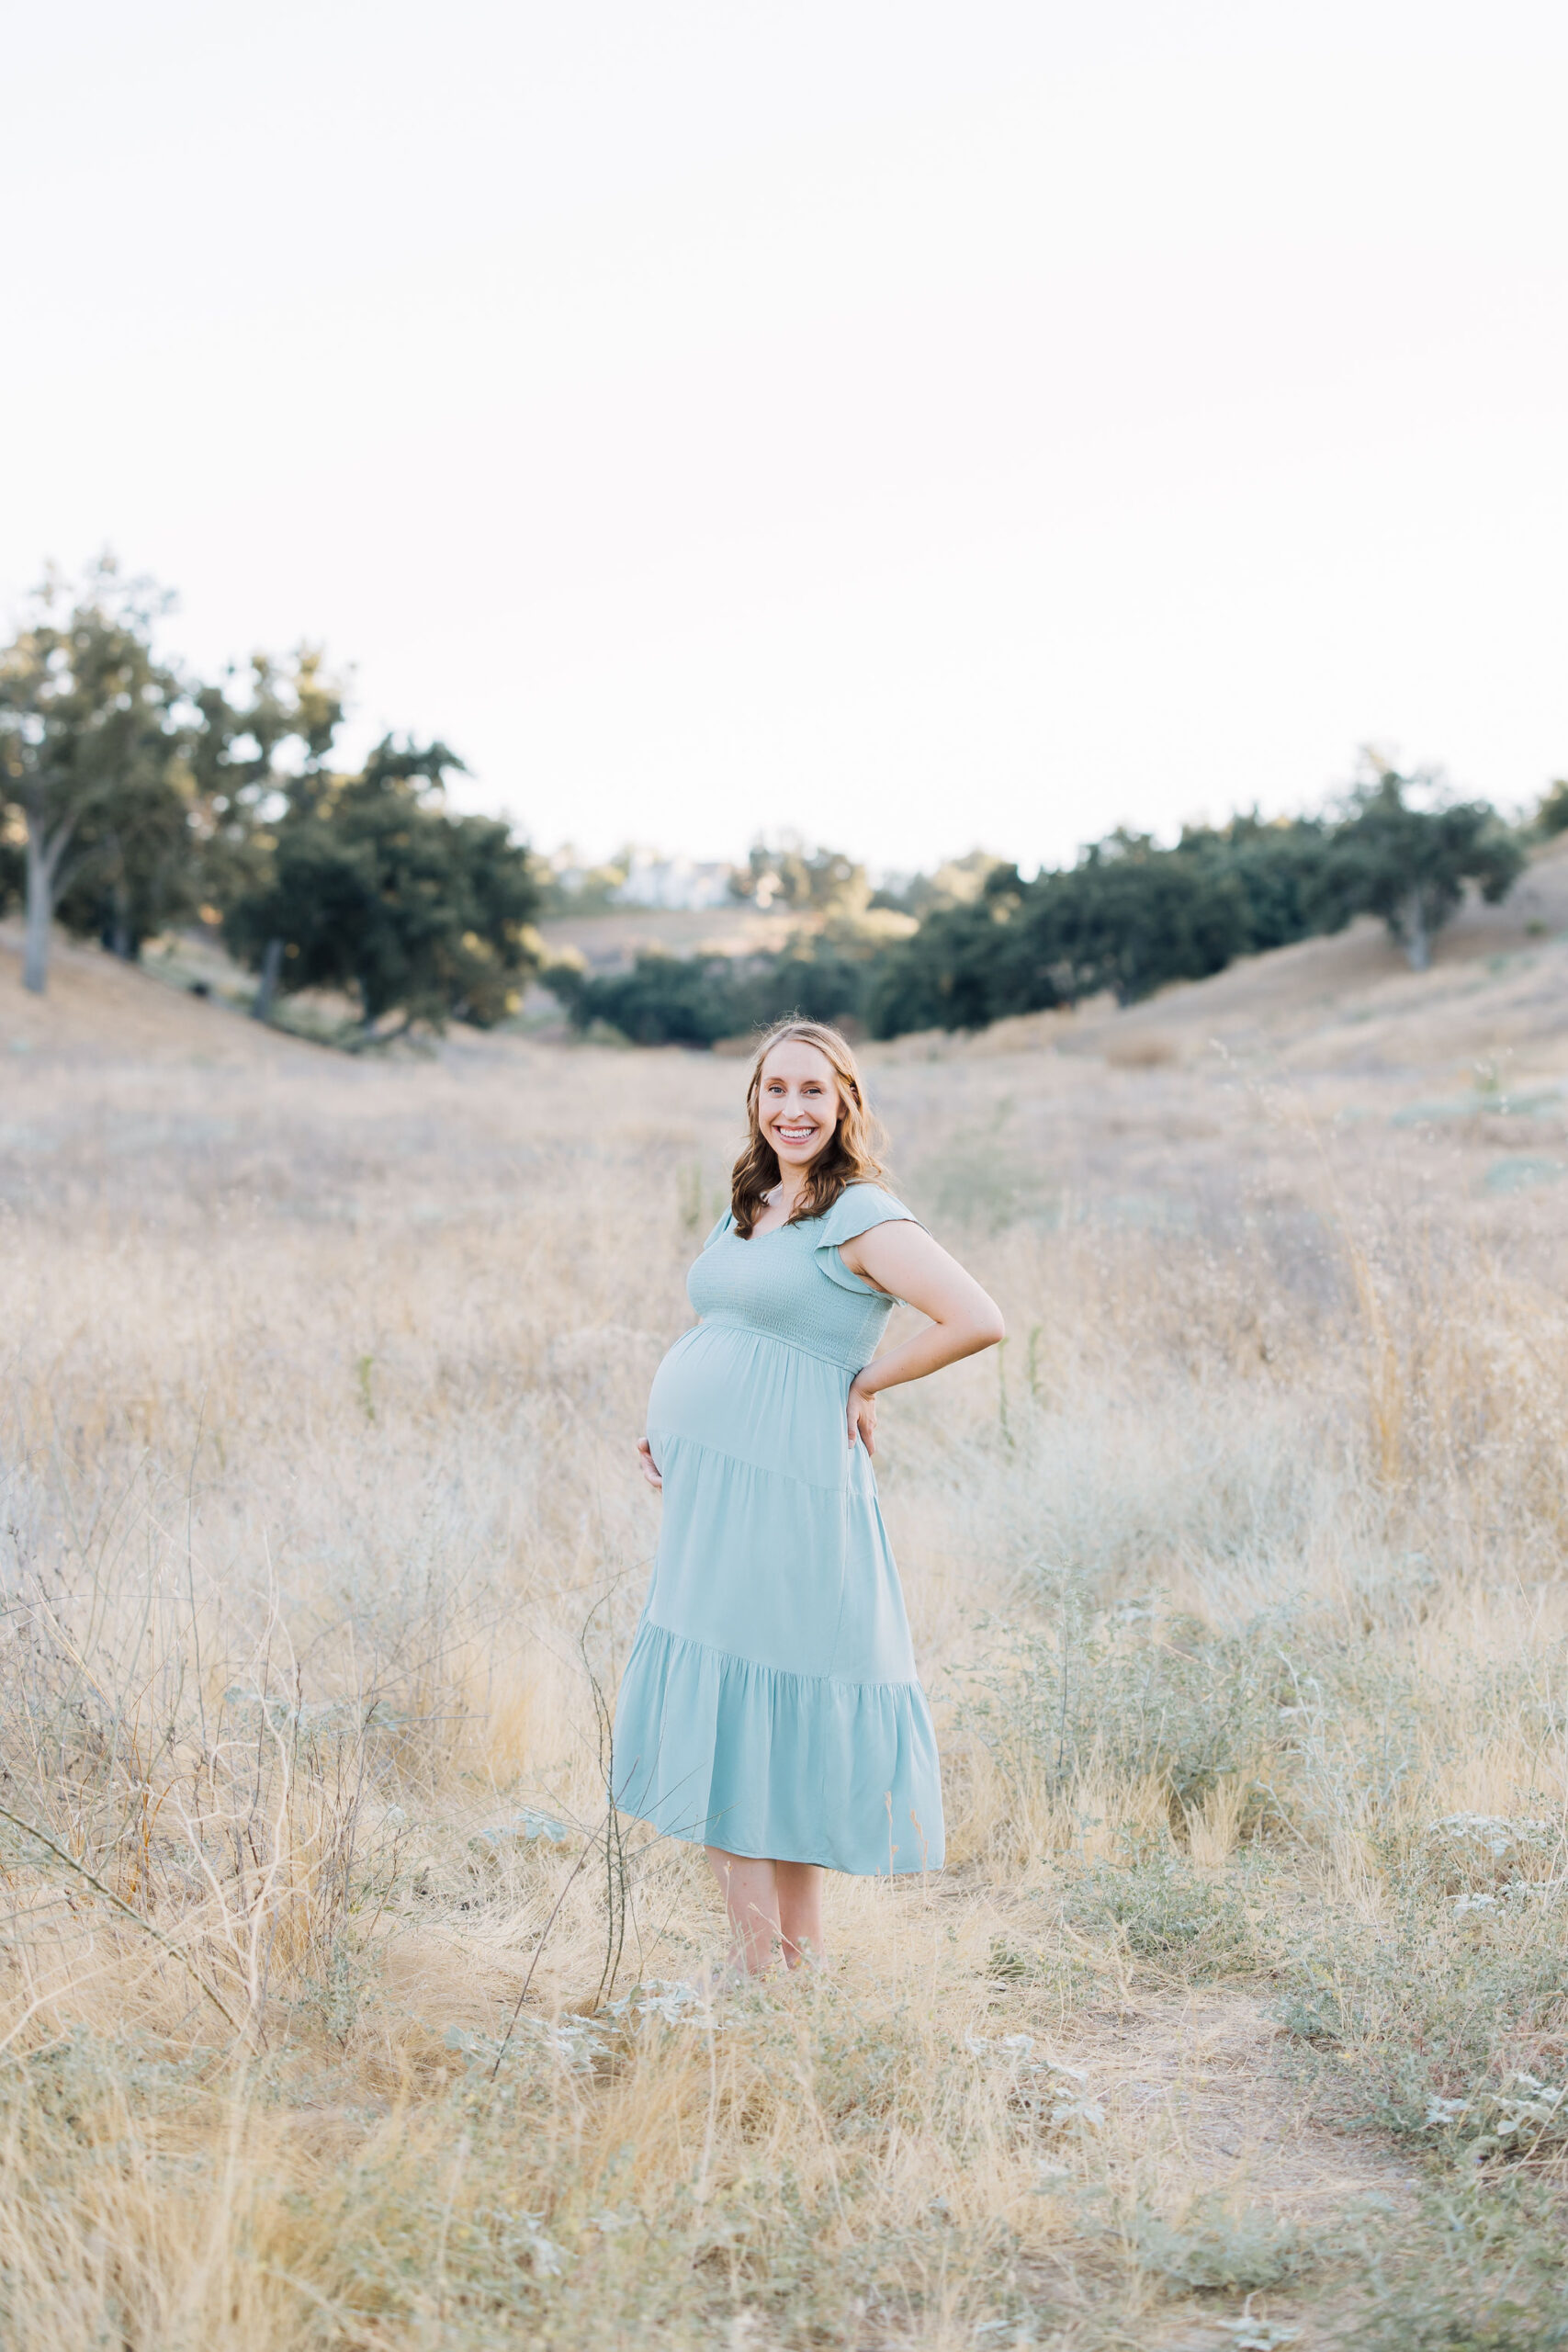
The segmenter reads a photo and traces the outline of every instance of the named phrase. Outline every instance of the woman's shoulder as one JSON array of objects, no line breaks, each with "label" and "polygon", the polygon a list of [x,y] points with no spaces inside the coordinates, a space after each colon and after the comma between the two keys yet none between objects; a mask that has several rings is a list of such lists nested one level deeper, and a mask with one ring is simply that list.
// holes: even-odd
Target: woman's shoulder
[{"label": "woman's shoulder", "polygon": [[909,1214],[886,1186],[874,1179],[853,1180],[846,1185],[837,1206],[848,1203],[859,1207],[890,1208],[902,1216]]},{"label": "woman's shoulder", "polygon": [[860,1180],[847,1185],[836,1203],[817,1221],[820,1228],[819,1243],[841,1244],[883,1223],[894,1221],[919,1222],[909,1209],[884,1186],[872,1180]]}]

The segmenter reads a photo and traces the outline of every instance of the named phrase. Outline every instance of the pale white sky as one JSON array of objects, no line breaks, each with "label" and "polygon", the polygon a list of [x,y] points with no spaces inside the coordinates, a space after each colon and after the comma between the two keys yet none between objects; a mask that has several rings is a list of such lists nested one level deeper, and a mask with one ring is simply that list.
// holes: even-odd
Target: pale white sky
[{"label": "pale white sky", "polygon": [[1509,804],[1568,768],[1568,198],[1562,170],[1568,17],[1559,0],[83,0],[8,16],[0,195],[6,224],[0,595],[9,607],[49,554],[74,567],[106,542],[182,593],[175,639],[198,662],[316,636],[357,670],[358,741],[389,725],[445,735],[477,771],[469,799],[598,854],[626,837],[713,857],[786,825],[897,867],[983,844],[1033,864],[1110,828],[1314,801],[1371,737]]}]

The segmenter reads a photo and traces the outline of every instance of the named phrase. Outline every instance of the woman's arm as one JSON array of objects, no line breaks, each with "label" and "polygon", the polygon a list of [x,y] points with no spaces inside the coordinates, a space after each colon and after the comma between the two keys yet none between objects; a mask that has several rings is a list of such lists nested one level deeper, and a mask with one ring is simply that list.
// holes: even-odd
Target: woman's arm
[{"label": "woman's arm", "polygon": [[921,1227],[909,1219],[882,1223],[840,1247],[844,1264],[876,1287],[912,1305],[930,1318],[928,1327],[863,1368],[851,1385],[848,1411],[848,1439],[852,1446],[858,1433],[869,1453],[874,1453],[875,1396],[882,1390],[919,1378],[1002,1340],[1006,1329],[998,1308],[983,1288]]}]

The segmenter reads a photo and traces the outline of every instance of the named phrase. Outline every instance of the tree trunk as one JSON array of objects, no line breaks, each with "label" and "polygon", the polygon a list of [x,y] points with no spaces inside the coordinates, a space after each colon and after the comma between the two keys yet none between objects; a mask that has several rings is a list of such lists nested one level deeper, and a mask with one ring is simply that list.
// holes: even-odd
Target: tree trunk
[{"label": "tree trunk", "polygon": [[117,833],[111,830],[106,837],[105,846],[111,863],[111,877],[109,885],[109,919],[106,928],[104,944],[118,959],[125,961],[136,960],[131,932],[130,894],[127,882],[123,852]]},{"label": "tree trunk", "polygon": [[284,942],[278,937],[268,941],[263,956],[258,987],[251,1009],[252,1017],[265,1023],[270,1022],[284,956]]},{"label": "tree trunk", "polygon": [[33,862],[29,857],[23,971],[24,987],[30,992],[42,995],[47,989],[50,934],[50,913],[47,892],[34,885]]},{"label": "tree trunk", "polygon": [[47,834],[40,814],[29,809],[27,838],[25,939],[23,970],[24,987],[30,992],[41,995],[47,990],[51,928],[59,868],[70,835],[63,826],[51,837]]},{"label": "tree trunk", "polygon": [[1431,944],[1424,897],[1420,886],[1411,888],[1407,903],[1408,912],[1404,930],[1408,963],[1413,971],[1425,973],[1430,967]]}]

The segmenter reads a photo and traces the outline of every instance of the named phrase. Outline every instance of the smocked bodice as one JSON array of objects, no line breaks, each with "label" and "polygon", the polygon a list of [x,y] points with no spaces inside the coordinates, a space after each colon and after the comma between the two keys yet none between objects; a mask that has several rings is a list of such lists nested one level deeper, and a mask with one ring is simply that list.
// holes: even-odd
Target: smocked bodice
[{"label": "smocked bodice", "polygon": [[840,1255],[840,1246],[882,1222],[909,1218],[908,1210],[875,1185],[852,1185],[824,1216],[742,1239],[735,1233],[733,1216],[728,1211],[715,1227],[687,1278],[688,1296],[704,1323],[744,1329],[826,1359],[852,1373],[870,1361],[895,1301],[850,1271]]}]

